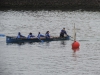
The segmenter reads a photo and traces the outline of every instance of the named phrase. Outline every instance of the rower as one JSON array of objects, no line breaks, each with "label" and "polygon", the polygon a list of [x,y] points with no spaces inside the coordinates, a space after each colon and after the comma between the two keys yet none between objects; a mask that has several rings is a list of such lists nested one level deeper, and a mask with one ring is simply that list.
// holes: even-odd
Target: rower
[{"label": "rower", "polygon": [[47,37],[45,38],[50,38],[49,31],[47,31],[45,35]]},{"label": "rower", "polygon": [[65,28],[63,28],[60,33],[60,37],[62,37],[63,39],[65,33],[67,35]]},{"label": "rower", "polygon": [[18,34],[17,38],[25,38],[25,36],[21,35],[21,33],[19,31]]},{"label": "rower", "polygon": [[37,37],[39,38],[42,37],[46,37],[39,32]]},{"label": "rower", "polygon": [[35,37],[31,32],[30,32],[27,38],[29,39]]}]

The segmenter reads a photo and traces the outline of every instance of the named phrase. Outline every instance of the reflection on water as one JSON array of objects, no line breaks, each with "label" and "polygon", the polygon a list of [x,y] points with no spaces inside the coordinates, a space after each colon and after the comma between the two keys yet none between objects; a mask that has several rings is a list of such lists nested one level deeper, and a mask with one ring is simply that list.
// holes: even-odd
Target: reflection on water
[{"label": "reflection on water", "polygon": [[46,46],[50,46],[50,42],[48,41],[49,42],[45,42]]},{"label": "reflection on water", "polygon": [[39,45],[44,45],[49,47],[50,45],[50,41],[46,41],[48,42],[27,42],[15,43],[7,43],[5,44],[10,46],[11,45],[16,45],[20,46],[29,44],[30,45],[35,45],[37,43]]},{"label": "reflection on water", "polygon": [[66,41],[61,41],[61,45],[65,45],[64,46],[66,45]]},{"label": "reflection on water", "polygon": [[73,56],[74,61],[77,61],[78,59],[78,54],[77,56],[76,52],[73,52],[72,56]]},{"label": "reflection on water", "polygon": [[[25,45],[24,41],[23,43],[6,43],[6,45],[11,45],[15,44],[20,45]],[[30,43],[28,44],[33,44],[31,43]]]}]

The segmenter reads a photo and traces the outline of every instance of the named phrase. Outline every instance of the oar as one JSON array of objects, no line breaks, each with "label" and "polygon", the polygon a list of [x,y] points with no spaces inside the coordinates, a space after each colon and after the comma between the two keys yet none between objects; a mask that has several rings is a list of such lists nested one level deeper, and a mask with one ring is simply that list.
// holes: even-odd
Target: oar
[{"label": "oar", "polygon": [[72,38],[74,37],[70,36],[68,37]]},{"label": "oar", "polygon": [[41,42],[45,42],[44,41],[37,37]]},{"label": "oar", "polygon": [[4,34],[0,34],[0,37],[5,37],[5,35]]}]

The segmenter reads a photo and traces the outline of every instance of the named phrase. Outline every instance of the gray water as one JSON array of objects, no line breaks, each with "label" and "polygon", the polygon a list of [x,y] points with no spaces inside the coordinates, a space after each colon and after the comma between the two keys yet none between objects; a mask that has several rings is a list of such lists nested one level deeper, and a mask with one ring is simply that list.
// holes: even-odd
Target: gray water
[{"label": "gray water", "polygon": [[71,44],[73,43],[73,39],[68,41],[58,41],[46,42],[42,43],[40,42],[20,44],[6,44],[6,38],[4,37],[0,37],[0,75],[100,75],[100,12],[96,11],[95,12],[91,11],[79,11],[81,10],[73,11],[59,11],[61,10],[49,11],[44,10],[38,11],[20,11],[9,10],[5,11],[0,11],[0,34],[3,34],[11,36],[16,36],[19,31],[24,35],[27,36],[29,32],[32,32],[36,37],[39,31],[43,34],[48,30],[50,31],[50,35],[53,36],[59,36],[60,30],[64,27],[65,27],[68,34],[73,37],[74,32],[73,30],[75,24],[76,28],[76,32],[77,34],[76,38],[77,40],[80,44],[80,49],[75,54],[71,48]]}]

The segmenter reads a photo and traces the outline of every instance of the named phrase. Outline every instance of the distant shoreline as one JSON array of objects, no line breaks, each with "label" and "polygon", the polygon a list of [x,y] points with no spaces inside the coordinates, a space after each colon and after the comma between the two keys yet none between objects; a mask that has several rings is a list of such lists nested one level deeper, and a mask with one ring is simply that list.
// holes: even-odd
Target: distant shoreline
[{"label": "distant shoreline", "polygon": [[57,10],[68,11],[66,10],[71,11],[79,10],[84,11],[100,11],[100,8],[98,7],[87,7],[89,8],[85,7],[62,7],[58,8],[54,7],[33,7],[29,6],[27,7],[23,7],[17,6],[19,7],[0,7],[0,10],[12,10],[10,9],[15,10],[30,10],[34,11],[39,10]]},{"label": "distant shoreline", "polygon": [[78,9],[87,10],[95,10],[100,11],[100,0],[0,0],[0,10],[5,9],[28,9],[32,10],[30,9],[37,10],[43,10],[41,9],[48,10],[80,10]]}]

